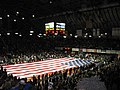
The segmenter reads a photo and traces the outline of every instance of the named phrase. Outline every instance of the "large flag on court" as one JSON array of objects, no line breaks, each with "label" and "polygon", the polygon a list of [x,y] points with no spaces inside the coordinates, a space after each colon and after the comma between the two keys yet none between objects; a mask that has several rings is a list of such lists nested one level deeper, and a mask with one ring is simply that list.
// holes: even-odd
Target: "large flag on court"
[{"label": "large flag on court", "polygon": [[90,63],[91,61],[88,60],[88,61],[76,59],[74,58],[62,58],[58,59],[53,59],[42,61],[35,62],[29,63],[24,63],[20,64],[8,65],[2,67],[7,69],[7,73],[9,74],[13,74],[13,76],[16,76],[22,78],[29,78],[34,76],[32,75],[39,76],[37,75],[42,75],[48,73],[50,73],[58,71],[64,71],[62,70],[73,68],[77,66],[83,66]]}]

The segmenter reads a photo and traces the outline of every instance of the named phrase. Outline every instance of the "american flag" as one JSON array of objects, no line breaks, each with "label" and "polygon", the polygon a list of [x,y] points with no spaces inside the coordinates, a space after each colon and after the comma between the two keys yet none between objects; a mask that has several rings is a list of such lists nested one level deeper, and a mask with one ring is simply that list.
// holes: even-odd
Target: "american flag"
[{"label": "american flag", "polygon": [[42,61],[35,62],[29,63],[16,64],[12,65],[6,65],[2,67],[6,69],[8,74],[13,74],[11,75],[16,76],[22,78],[28,78],[33,77],[34,74],[36,76],[48,73],[50,73],[62,70],[72,68],[77,66],[73,65],[72,66],[66,65],[61,63],[72,61],[75,59],[73,58],[61,58],[59,59],[53,59]]}]

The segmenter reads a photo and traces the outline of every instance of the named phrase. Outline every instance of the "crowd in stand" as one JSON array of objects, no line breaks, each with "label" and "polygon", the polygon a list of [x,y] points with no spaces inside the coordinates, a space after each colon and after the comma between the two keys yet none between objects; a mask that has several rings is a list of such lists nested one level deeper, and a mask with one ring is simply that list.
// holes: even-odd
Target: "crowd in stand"
[{"label": "crowd in stand", "polygon": [[64,54],[60,52],[53,51],[47,52],[45,51],[46,52],[42,52],[44,51],[40,52],[32,54],[31,53],[27,54],[15,54],[17,55],[13,54],[10,54],[5,56],[1,56],[0,59],[0,64],[12,64],[21,63],[30,62],[34,62],[39,60],[40,61],[47,60],[51,58],[61,58],[66,56],[65,52]]},{"label": "crowd in stand", "polygon": [[3,90],[76,90],[76,85],[79,79],[79,77],[80,79],[83,73],[81,72],[83,71],[93,67],[94,65],[92,64],[86,67],[87,68],[83,67],[77,67],[69,70],[69,76],[68,74],[68,70],[61,71],[55,72],[48,76],[48,74],[42,75],[41,79],[40,76],[33,76],[32,80],[27,81],[27,79],[26,78],[22,79],[15,77],[14,77],[11,75],[7,75],[7,73],[5,69],[4,71],[2,66],[1,65],[0,76],[1,74],[0,79],[0,89]]},{"label": "crowd in stand", "polygon": [[101,54],[102,55],[98,54],[91,54],[83,53],[85,54],[77,53],[73,53],[75,54],[70,53],[66,53],[62,51],[63,52],[59,51],[55,51],[55,50],[53,51],[48,51],[50,52],[46,51],[41,51],[37,53],[30,53],[22,54],[24,53],[16,54],[9,54],[5,56],[0,56],[0,64],[13,64],[22,63],[31,62],[40,61],[52,59],[59,58],[68,57],[72,57],[79,58],[85,60],[83,59],[88,60],[86,59],[90,60],[93,60],[95,62],[102,62],[111,60],[111,55],[107,55]]},{"label": "crowd in stand", "polygon": [[48,36],[40,37],[42,38],[33,37],[29,36],[31,37],[22,37],[24,38],[20,37],[1,37],[0,42],[1,42],[0,45],[0,53],[12,52],[16,53],[23,52],[21,53],[33,52],[31,53],[36,52],[38,52],[38,50],[43,49],[47,50],[49,49],[53,50],[56,47],[69,47],[86,48],[91,48],[102,49],[115,50],[119,50],[120,46],[119,41],[120,43],[120,39],[118,38],[119,39],[109,38],[101,38],[103,37],[99,38],[89,38],[79,37],[75,38],[71,36],[66,37],[68,38],[63,38],[63,36],[59,37],[59,36],[53,38],[52,36],[52,38]]},{"label": "crowd in stand", "polygon": [[115,63],[111,63],[111,64],[107,66],[102,68],[99,73],[100,75],[101,81],[104,81],[106,86],[107,90],[120,90],[120,84],[119,86],[120,82],[120,60],[119,62],[120,58],[119,60],[114,62]]},{"label": "crowd in stand", "polygon": [[[118,64],[116,64],[109,66],[111,67],[103,68],[99,67],[95,65],[95,64],[91,64],[91,65],[84,67],[77,67],[73,69],[68,70],[60,71],[53,73],[50,75],[46,74],[41,76],[33,76],[33,78],[29,80],[26,78],[21,79],[16,77],[13,77],[13,75],[7,75],[6,69],[2,69],[4,68],[1,66],[0,75],[0,89],[3,90],[76,90],[76,85],[79,79],[80,79],[84,77],[91,77],[93,75],[100,75],[101,80],[104,81],[108,89],[112,85],[116,85],[118,89],[119,88],[118,81],[120,77],[119,78],[120,74],[119,72],[120,68],[119,66],[118,68]],[[39,56],[36,56],[36,60],[35,60],[34,56],[33,58],[35,62],[37,59],[43,56],[45,58],[39,59],[42,60],[46,60],[48,58],[57,58],[64,57],[65,55],[61,53],[59,54],[56,52],[43,52],[45,53],[40,53]],[[110,61],[110,56],[108,55],[95,55],[89,54],[90,55],[85,54],[87,55],[77,55],[81,58],[85,58],[92,59],[100,61],[101,60],[105,61],[106,59]],[[24,58],[20,59],[17,56],[17,59],[21,60]],[[116,78],[110,79],[113,77],[115,77]],[[15,63],[19,63],[17,62],[15,61]],[[109,89],[107,90],[111,90],[113,89]],[[32,56],[31,54],[30,58]],[[24,56],[23,54],[22,56]],[[13,57],[12,59],[14,59]],[[24,60],[23,62],[25,62]],[[107,62],[106,64],[108,64]],[[117,67],[115,66],[117,65]],[[116,72],[117,70],[117,74]],[[68,74],[69,72],[69,76]],[[119,76],[117,77],[115,76]],[[112,67],[113,66],[115,67]]]},{"label": "crowd in stand", "polygon": [[[85,48],[92,48],[99,49],[97,48],[101,49],[105,49],[112,50],[110,49],[115,50],[113,49],[118,50],[119,50],[120,46],[119,41],[120,43],[120,39],[106,38],[81,38],[83,37],[79,38],[81,37],[76,38],[72,37],[69,37],[64,39],[62,38],[54,38],[50,40],[47,40],[47,44],[48,42],[51,46],[62,47],[70,47]],[[117,47],[112,47],[115,46]],[[54,43],[51,43],[52,42]]]}]

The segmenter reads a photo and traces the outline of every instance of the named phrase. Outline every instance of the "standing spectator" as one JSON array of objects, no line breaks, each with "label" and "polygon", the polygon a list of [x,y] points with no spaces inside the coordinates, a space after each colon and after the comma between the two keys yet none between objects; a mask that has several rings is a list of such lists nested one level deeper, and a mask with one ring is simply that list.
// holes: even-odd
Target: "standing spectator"
[{"label": "standing spectator", "polygon": [[37,84],[37,79],[33,74],[33,85],[36,86]]},{"label": "standing spectator", "polygon": [[40,78],[40,75],[38,75],[38,90],[41,90]]}]

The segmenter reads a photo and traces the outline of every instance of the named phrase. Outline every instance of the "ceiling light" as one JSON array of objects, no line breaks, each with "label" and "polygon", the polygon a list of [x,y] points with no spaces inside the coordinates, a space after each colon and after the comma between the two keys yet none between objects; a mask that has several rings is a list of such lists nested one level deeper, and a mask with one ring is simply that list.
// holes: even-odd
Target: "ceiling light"
[{"label": "ceiling light", "polygon": [[18,14],[19,14],[19,12],[15,12]]},{"label": "ceiling light", "polygon": [[92,37],[90,34],[89,37]]},{"label": "ceiling light", "polygon": [[17,35],[18,35],[18,33],[14,33]]},{"label": "ceiling light", "polygon": [[36,35],[39,37],[42,37],[38,35]]},{"label": "ceiling light", "polygon": [[32,17],[35,17],[35,15],[32,15]]},{"label": "ceiling light", "polygon": [[38,35],[43,35],[41,33]]},{"label": "ceiling light", "polygon": [[10,15],[7,15],[7,17],[10,17]]},{"label": "ceiling light", "polygon": [[21,19],[24,20],[24,17]]},{"label": "ceiling light", "polygon": [[83,37],[88,37],[86,35]]},{"label": "ceiling light", "polygon": [[14,19],[14,22],[16,22],[16,19]]},{"label": "ceiling light", "polygon": [[69,35],[72,36],[72,34]]},{"label": "ceiling light", "polygon": [[30,31],[30,33],[34,33],[34,31]]},{"label": "ceiling light", "polygon": [[103,34],[100,35],[103,36]]},{"label": "ceiling light", "polygon": [[66,38],[68,36],[63,36],[63,38]]},{"label": "ceiling light", "polygon": [[52,2],[53,1],[50,1],[50,5]]},{"label": "ceiling light", "polygon": [[0,35],[1,37],[1,33]]},{"label": "ceiling light", "polygon": [[32,34],[29,35],[32,36]]},{"label": "ceiling light", "polygon": [[19,36],[21,37],[23,35],[20,34]]},{"label": "ceiling light", "polygon": [[84,34],[87,35],[88,35],[88,33]]},{"label": "ceiling light", "polygon": [[1,17],[0,17],[1,20],[3,18]]},{"label": "ceiling light", "polygon": [[45,36],[46,36],[46,34],[42,34]]},{"label": "ceiling light", "polygon": [[55,35],[58,35],[58,33],[55,33]]},{"label": "ceiling light", "polygon": [[104,34],[107,35],[107,33]]},{"label": "ceiling light", "polygon": [[75,35],[75,39],[76,38],[79,36]]},{"label": "ceiling light", "polygon": [[10,35],[10,33],[7,33],[7,35]]}]

